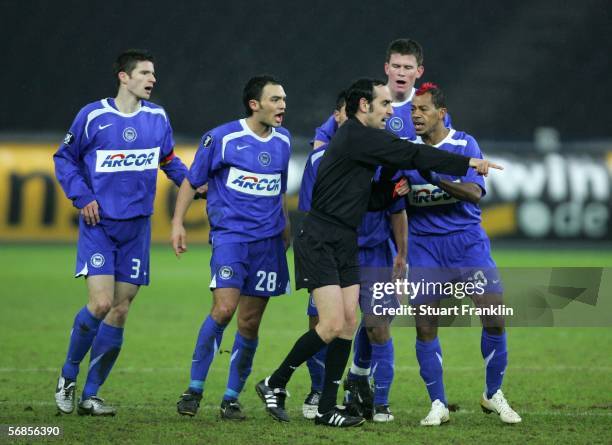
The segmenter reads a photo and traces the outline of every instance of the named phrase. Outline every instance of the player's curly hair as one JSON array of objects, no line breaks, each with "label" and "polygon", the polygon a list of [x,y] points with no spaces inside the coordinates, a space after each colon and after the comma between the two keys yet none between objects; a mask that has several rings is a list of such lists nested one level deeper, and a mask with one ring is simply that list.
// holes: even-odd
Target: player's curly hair
[{"label": "player's curly hair", "polygon": [[375,98],[374,87],[377,86],[385,85],[385,82],[375,79],[363,78],[354,82],[346,91],[346,113],[348,118],[354,117],[359,107],[359,103],[362,97],[363,98],[370,102]]}]

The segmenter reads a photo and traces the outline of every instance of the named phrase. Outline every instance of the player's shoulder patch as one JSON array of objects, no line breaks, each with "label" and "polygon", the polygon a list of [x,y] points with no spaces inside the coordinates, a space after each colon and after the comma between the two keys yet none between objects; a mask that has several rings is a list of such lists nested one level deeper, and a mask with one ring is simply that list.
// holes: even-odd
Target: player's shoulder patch
[{"label": "player's shoulder patch", "polygon": [[75,137],[73,133],[70,131],[68,131],[65,136],[63,140],[63,144],[70,146],[74,141]]},{"label": "player's shoulder patch", "polygon": [[212,134],[213,133],[207,133],[202,137],[201,144],[203,148],[208,148],[213,145],[214,138]]}]

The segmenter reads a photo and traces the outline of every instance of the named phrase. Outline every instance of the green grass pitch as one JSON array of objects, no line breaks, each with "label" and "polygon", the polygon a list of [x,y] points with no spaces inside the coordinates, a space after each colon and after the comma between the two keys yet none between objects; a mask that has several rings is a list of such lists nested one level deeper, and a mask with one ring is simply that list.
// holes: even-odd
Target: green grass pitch
[{"label": "green grass pitch", "polygon": [[[273,422],[265,413],[252,386],[277,365],[306,325],[306,293],[302,291],[271,301],[261,329],[260,344],[252,373],[241,399],[249,419],[238,424],[218,420],[218,406],[225,387],[235,324],[227,328],[221,349],[211,368],[201,410],[195,418],[178,417],[174,404],[188,383],[192,350],[200,324],[210,309],[209,274],[209,248],[196,245],[178,262],[168,246],[155,246],[152,252],[151,285],[140,292],[133,305],[127,325],[123,351],[100,395],[119,408],[115,418],[82,418],[76,415],[57,416],[53,398],[54,387],[67,347],[69,331],[75,312],[86,303],[84,281],[72,279],[75,246],[38,246],[0,245],[0,425],[60,425],[64,436],[48,442],[93,443],[119,443],[300,444],[333,443],[337,444],[460,443],[612,443],[612,330],[608,328],[509,328],[509,364],[503,389],[515,409],[524,417],[522,425],[504,426],[496,416],[481,413],[478,402],[483,386],[483,368],[479,345],[480,328],[442,328],[440,337],[444,350],[446,388],[449,401],[460,406],[446,426],[426,429],[417,424],[428,411],[429,401],[416,364],[413,328],[395,328],[396,374],[390,401],[397,420],[390,424],[367,424],[361,429],[341,430],[316,427],[301,417],[301,405],[309,387],[306,367],[299,369],[290,384],[287,405],[293,422],[283,425]],[[495,250],[494,255],[500,266],[612,266],[611,251],[517,251]],[[80,391],[88,358],[81,367]],[[45,440],[30,438],[26,441],[37,444]]]}]

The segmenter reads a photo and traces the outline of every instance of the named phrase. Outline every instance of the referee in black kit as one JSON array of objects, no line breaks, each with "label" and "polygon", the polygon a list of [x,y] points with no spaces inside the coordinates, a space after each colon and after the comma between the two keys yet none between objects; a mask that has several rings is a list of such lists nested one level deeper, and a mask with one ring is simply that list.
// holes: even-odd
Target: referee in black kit
[{"label": "referee in black kit", "polygon": [[[306,288],[312,292],[319,314],[319,324],[299,338],[279,368],[271,375],[256,385],[256,391],[264,403],[269,414],[276,420],[289,422],[285,408],[286,386],[295,369],[328,343],[328,350],[325,366],[325,379],[315,423],[337,427],[360,426],[365,420],[361,417],[349,416],[345,411],[336,407],[337,390],[350,354],[351,343],[357,323],[356,309],[358,302],[360,277],[359,272],[357,234],[356,230],[367,210],[383,210],[395,200],[410,190],[404,179],[396,184],[390,180],[398,169],[430,170],[463,177],[471,166],[486,176],[489,168],[502,168],[486,160],[466,157],[449,153],[430,146],[408,142],[384,130],[386,121],[393,113],[390,93],[384,82],[370,79],[359,79],[347,91],[346,111],[349,119],[334,135],[321,161],[313,191],[311,210],[294,242],[295,264],[297,288]],[[380,182],[372,182],[377,166],[384,166]]]}]

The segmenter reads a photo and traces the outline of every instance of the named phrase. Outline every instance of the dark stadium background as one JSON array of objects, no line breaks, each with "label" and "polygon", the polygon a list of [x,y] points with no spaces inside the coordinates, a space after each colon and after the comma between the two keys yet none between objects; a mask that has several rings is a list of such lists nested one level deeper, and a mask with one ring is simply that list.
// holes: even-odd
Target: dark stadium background
[{"label": "dark stadium background", "polygon": [[177,135],[196,138],[206,129],[241,115],[240,91],[249,75],[268,71],[283,80],[288,96],[288,112],[285,124],[295,134],[308,136],[329,115],[336,92],[358,76],[385,77],[382,68],[386,46],[395,37],[412,37],[423,44],[425,51],[425,80],[438,82],[446,91],[456,126],[484,140],[530,141],[537,126],[557,127],[563,140],[609,139],[611,123],[608,107],[612,100],[612,77],[610,73],[612,33],[609,0],[545,0],[494,2],[482,0],[422,2],[406,1],[226,1],[108,1],[104,2],[31,0],[22,2],[1,0],[2,24],[0,28],[3,56],[0,132],[62,133],[82,104],[116,93],[110,65],[119,52],[128,47],[146,47],[157,56],[158,84],[152,98],[168,109]]}]

